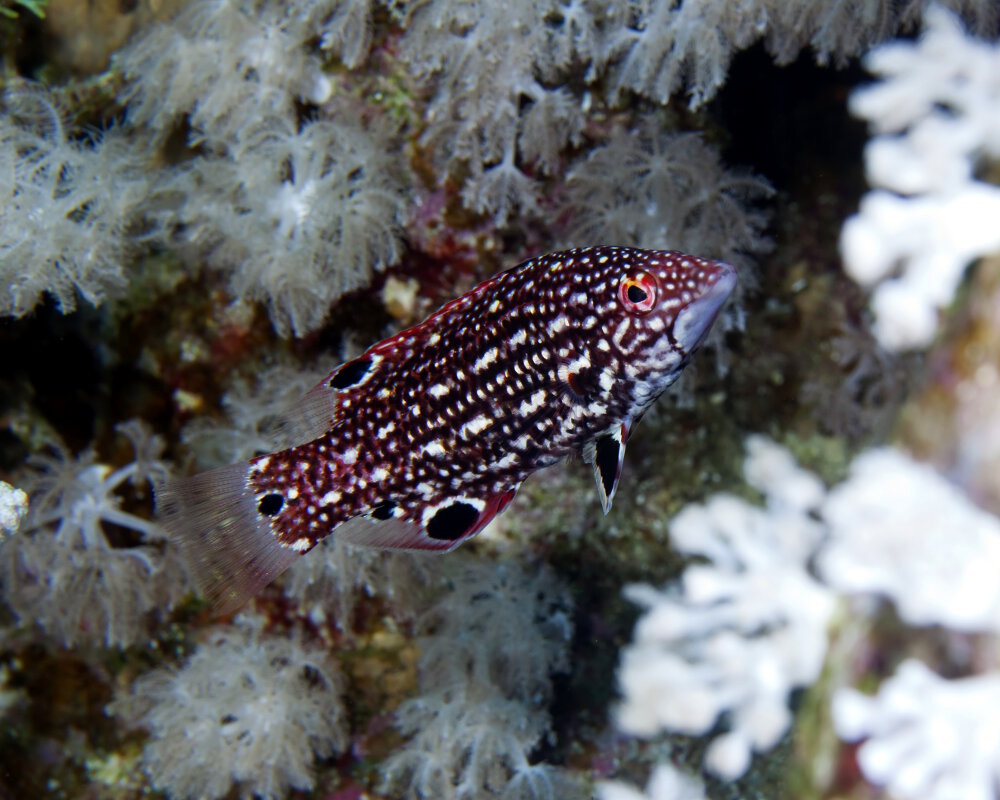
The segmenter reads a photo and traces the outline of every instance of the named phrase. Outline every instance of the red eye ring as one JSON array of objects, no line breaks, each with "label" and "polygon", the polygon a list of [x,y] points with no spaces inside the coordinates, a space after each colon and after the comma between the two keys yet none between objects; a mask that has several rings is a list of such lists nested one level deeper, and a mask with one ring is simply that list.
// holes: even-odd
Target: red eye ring
[{"label": "red eye ring", "polygon": [[641,314],[647,313],[656,305],[657,295],[657,283],[653,276],[645,272],[640,272],[623,277],[618,289],[618,298],[626,310],[632,313]]}]

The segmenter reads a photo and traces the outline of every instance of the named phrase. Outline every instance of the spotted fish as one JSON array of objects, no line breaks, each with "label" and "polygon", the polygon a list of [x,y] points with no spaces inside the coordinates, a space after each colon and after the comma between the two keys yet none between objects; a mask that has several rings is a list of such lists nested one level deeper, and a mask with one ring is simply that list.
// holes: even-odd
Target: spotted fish
[{"label": "spotted fish", "polygon": [[704,338],[736,283],[736,271],[729,265],[679,253],[607,246],[569,250],[536,257],[489,279],[417,325],[375,345],[333,371],[289,413],[302,432],[297,446],[167,485],[158,499],[168,524],[192,558],[201,587],[223,610],[235,608],[331,533],[348,542],[384,548],[448,551],[474,536],[510,503],[522,481],[535,471],[577,452],[592,465],[604,513],[610,510],[622,470],[626,441],[643,412],[678,376]]}]

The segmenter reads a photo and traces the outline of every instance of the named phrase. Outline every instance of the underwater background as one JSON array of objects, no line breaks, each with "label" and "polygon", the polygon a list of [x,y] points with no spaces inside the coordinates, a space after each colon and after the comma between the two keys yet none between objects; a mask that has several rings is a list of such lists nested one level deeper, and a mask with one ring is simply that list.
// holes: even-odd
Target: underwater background
[{"label": "underwater background", "polygon": [[[0,118],[0,798],[362,798],[680,800],[732,798],[996,798],[1000,781],[1000,6],[983,0],[544,0],[47,0],[0,0],[4,68]],[[687,373],[651,408],[631,441],[613,511],[604,517],[589,467],[572,459],[529,477],[510,508],[472,542],[445,556],[388,553],[326,540],[238,613],[220,618],[198,597],[183,555],[158,521],[153,496],[165,480],[278,449],[283,411],[337,365],[520,260],[561,248],[604,244],[677,249],[735,264],[741,283]]]}]

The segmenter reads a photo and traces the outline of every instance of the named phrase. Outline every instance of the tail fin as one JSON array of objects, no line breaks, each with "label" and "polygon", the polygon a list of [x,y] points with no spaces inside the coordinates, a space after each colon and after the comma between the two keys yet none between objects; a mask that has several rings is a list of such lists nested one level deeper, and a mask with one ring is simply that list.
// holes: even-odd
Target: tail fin
[{"label": "tail fin", "polygon": [[236,610],[285,570],[299,556],[296,552],[281,545],[262,516],[258,513],[254,496],[247,487],[249,464],[235,464],[224,468],[169,482],[158,491],[157,506],[170,537],[179,543],[201,591],[219,614]]}]

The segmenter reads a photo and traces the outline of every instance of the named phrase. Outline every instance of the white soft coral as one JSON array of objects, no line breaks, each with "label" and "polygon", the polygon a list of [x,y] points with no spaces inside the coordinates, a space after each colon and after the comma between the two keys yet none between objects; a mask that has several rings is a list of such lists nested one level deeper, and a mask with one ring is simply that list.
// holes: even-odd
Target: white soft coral
[{"label": "white soft coral", "polygon": [[52,455],[36,455],[27,461],[32,470],[23,482],[30,495],[30,510],[17,535],[8,538],[0,552],[3,598],[22,622],[33,622],[66,646],[92,642],[121,647],[134,643],[146,633],[146,618],[151,612],[166,610],[187,588],[178,564],[163,553],[164,532],[157,524],[122,508],[126,483],[141,489],[142,485],[161,482],[167,467],[159,458],[163,443],[135,420],[119,427],[135,444],[136,460],[118,469],[96,462],[92,450],[74,458],[61,447],[54,448]]},{"label": "white soft coral", "polygon": [[333,302],[346,292],[365,286],[374,271],[393,263],[401,253],[400,236],[406,197],[388,133],[377,126],[364,127],[341,120],[320,119],[301,126],[284,117],[264,117],[242,131],[241,140],[226,153],[194,160],[177,183],[185,200],[172,223],[183,232],[174,242],[207,252],[211,263],[230,272],[230,282],[235,296],[266,303],[276,330],[283,335],[302,335],[318,328]]},{"label": "white soft coral", "polygon": [[180,669],[161,668],[138,679],[130,691],[121,693],[108,710],[134,725],[148,728],[152,736],[145,746],[142,762],[154,785],[174,798],[214,798],[226,796],[236,783],[240,797],[283,798],[290,787],[307,790],[313,786],[313,761],[343,751],[349,742],[346,712],[341,699],[343,681],[333,661],[321,650],[303,643],[301,637],[274,636],[263,633],[262,618],[238,618],[235,625],[213,630]]},{"label": "white soft coral", "polygon": [[2,98],[5,113],[0,114],[0,275],[0,313],[21,316],[33,310],[46,292],[52,295],[62,312],[75,310],[78,295],[94,306],[125,288],[125,276],[122,263],[128,244],[126,231],[147,188],[146,159],[117,127],[85,141],[72,136],[53,97],[42,88],[21,85],[8,89]]},{"label": "white soft coral", "polygon": [[158,138],[166,138],[186,116],[192,127],[192,139],[225,146],[236,140],[255,119],[270,114],[294,118],[296,99],[319,104],[329,97],[332,86],[321,70],[319,59],[308,53],[303,43],[312,35],[302,19],[281,4],[257,3],[247,0],[198,0],[189,4],[169,23],[156,26],[115,56],[114,63],[127,79],[126,98],[132,123],[152,128]]},{"label": "white soft coral", "polygon": [[551,674],[568,669],[566,646],[572,633],[568,595],[548,569],[529,570],[512,563],[496,564],[462,561],[449,592],[416,620],[420,646],[419,677],[420,696],[404,702],[397,711],[398,726],[410,740],[384,763],[382,788],[394,797],[469,800],[487,796],[519,800],[552,800],[574,790],[567,774],[544,763],[532,763],[530,756],[551,727],[547,707],[552,695]]}]

